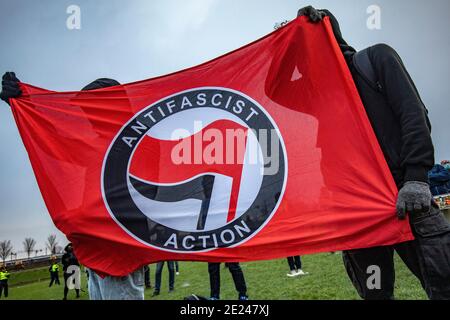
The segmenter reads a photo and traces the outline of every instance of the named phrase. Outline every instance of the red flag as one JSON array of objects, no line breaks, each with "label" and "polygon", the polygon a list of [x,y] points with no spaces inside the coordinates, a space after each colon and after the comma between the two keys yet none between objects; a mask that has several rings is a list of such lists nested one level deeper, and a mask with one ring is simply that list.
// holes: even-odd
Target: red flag
[{"label": "red flag", "polygon": [[321,24],[306,23],[305,18],[299,18],[282,28],[251,44],[202,65],[161,77],[99,90],[78,92],[52,92],[23,84],[24,96],[12,100],[12,110],[47,207],[55,224],[70,240],[81,263],[97,271],[116,276],[125,275],[145,264],[165,260],[228,262],[270,259],[303,254],[394,244],[412,239],[409,223],[396,219],[395,206],[397,190],[367,117],[344,59],[334,38],[328,18]]}]

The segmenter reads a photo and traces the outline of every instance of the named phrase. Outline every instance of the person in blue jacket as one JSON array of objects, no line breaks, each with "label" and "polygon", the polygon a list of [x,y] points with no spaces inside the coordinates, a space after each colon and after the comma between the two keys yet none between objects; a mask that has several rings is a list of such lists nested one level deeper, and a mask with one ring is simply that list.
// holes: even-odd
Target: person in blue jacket
[{"label": "person in blue jacket", "polygon": [[[436,164],[428,174],[430,185],[430,189],[433,195],[436,196],[450,193],[450,170],[440,164]],[[450,164],[446,164],[449,168],[450,168]]]}]

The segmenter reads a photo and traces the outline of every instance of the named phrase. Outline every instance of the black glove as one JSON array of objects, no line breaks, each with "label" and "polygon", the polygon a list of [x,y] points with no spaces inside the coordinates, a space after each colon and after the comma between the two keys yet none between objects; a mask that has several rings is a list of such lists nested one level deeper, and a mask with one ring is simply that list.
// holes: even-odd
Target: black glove
[{"label": "black glove", "polygon": [[406,218],[406,214],[408,213],[413,215],[423,213],[427,213],[430,211],[430,207],[432,199],[432,195],[428,184],[423,182],[410,181],[405,183],[403,187],[399,191],[397,203],[397,214],[399,219],[402,220]]},{"label": "black glove", "polygon": [[22,92],[19,85],[20,80],[17,78],[14,72],[7,72],[3,75],[2,80],[2,90],[0,94],[0,99],[4,101],[9,104],[9,99],[11,98],[15,98],[21,95],[23,93]]},{"label": "black glove", "polygon": [[321,21],[326,15],[322,10],[318,10],[311,6],[307,6],[299,10],[297,15],[298,17],[303,16],[307,16],[311,22],[316,23]]}]

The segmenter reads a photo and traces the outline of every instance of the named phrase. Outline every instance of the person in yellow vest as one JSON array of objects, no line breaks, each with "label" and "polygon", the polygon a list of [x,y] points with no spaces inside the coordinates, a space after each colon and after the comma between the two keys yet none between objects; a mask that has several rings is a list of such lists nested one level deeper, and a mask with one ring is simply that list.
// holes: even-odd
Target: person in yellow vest
[{"label": "person in yellow vest", "polygon": [[55,282],[55,284],[60,285],[59,276],[59,267],[58,263],[55,258],[52,262],[52,264],[49,269],[51,278],[49,286],[50,288]]},{"label": "person in yellow vest", "polygon": [[7,270],[6,267],[3,266],[0,270],[0,299],[2,296],[2,294],[3,292],[6,299],[8,296],[8,280],[10,276],[10,274]]}]

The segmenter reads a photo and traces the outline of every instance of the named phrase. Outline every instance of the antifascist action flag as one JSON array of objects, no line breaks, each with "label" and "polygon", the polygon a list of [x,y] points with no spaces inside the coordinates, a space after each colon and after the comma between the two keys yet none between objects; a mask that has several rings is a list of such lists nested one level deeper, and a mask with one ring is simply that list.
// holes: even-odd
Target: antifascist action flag
[{"label": "antifascist action flag", "polygon": [[168,260],[223,262],[262,260],[322,252],[388,245],[413,239],[408,222],[397,220],[395,210],[397,190],[327,18],[320,24],[309,24],[304,17],[299,19],[251,44],[199,66],[157,78],[91,91],[58,93],[21,83],[24,95],[11,101],[12,110],[48,210],[55,224],[70,240],[81,263],[102,273],[119,276],[128,274],[144,264]]}]

